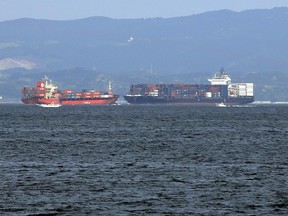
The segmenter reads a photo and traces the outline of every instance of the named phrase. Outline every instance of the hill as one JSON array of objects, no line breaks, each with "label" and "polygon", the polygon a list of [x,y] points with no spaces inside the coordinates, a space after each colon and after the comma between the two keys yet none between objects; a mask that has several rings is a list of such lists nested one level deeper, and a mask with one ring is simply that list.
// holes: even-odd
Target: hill
[{"label": "hill", "polygon": [[[224,10],[183,17],[168,18],[134,19],[112,19],[104,17],[92,17],[78,20],[62,21],[23,19],[0,22],[0,95],[13,98],[20,98],[19,88],[23,85],[32,84],[44,74],[63,84],[63,88],[72,86],[79,89],[86,84],[90,85],[90,80],[96,80],[103,84],[108,79],[112,79],[116,90],[121,94],[125,94],[128,90],[131,83],[151,82],[156,83],[166,82],[171,83],[179,82],[206,83],[208,78],[223,67],[231,74],[234,82],[255,82],[256,99],[263,100],[288,100],[286,93],[287,77],[286,73],[288,53],[285,47],[288,41],[288,30],[285,26],[288,22],[288,8],[276,8],[268,10],[253,10],[238,12]],[[83,83],[79,83],[80,76]],[[71,78],[71,83],[67,78]]]}]

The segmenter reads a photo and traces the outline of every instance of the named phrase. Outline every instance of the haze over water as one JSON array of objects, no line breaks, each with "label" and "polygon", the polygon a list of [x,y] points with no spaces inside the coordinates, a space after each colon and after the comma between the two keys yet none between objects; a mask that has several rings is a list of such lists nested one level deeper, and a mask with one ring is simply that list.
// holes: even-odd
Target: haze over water
[{"label": "haze over water", "polygon": [[55,109],[46,109],[35,106],[13,105],[1,105],[0,110],[1,126],[0,135],[0,215],[159,215],[288,215],[288,209],[288,161],[288,149],[287,145],[288,131],[288,110],[286,106],[277,106],[237,108],[196,107],[186,106],[68,106]]}]

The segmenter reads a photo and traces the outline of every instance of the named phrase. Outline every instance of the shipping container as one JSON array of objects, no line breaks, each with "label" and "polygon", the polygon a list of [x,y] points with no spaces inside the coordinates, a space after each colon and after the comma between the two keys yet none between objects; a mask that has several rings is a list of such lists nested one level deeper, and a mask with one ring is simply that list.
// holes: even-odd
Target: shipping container
[{"label": "shipping container", "polygon": [[75,92],[72,90],[62,90],[62,93],[65,94],[70,94]]}]

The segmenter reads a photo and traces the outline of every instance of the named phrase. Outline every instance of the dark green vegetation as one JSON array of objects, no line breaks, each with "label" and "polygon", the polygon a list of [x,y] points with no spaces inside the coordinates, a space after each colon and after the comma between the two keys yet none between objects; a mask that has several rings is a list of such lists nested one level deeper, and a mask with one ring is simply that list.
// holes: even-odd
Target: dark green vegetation
[{"label": "dark green vegetation", "polygon": [[[108,80],[113,80],[116,93],[123,94],[127,93],[131,83],[207,83],[207,80],[223,66],[230,74],[233,82],[254,82],[256,100],[288,100],[287,91],[288,76],[286,72],[288,65],[288,54],[286,46],[288,38],[288,8],[277,8],[270,10],[255,10],[240,12],[234,12],[226,10],[190,16],[165,19],[160,18],[146,19],[113,19],[101,17],[93,17],[79,20],[65,21],[55,21],[28,19],[22,19],[4,22],[0,22],[0,94],[7,98],[19,99],[21,85],[34,85],[36,81],[46,74],[58,83],[60,88],[71,88],[75,89],[90,88],[106,88]],[[20,63],[21,69],[8,69]]]}]

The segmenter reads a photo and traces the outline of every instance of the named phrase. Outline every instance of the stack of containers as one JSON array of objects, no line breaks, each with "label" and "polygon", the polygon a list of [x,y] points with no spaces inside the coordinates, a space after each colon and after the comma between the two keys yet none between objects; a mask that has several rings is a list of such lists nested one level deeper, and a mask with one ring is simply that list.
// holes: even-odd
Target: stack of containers
[{"label": "stack of containers", "polygon": [[32,88],[30,87],[23,87],[22,90],[22,98],[31,98],[33,96],[32,93]]}]

